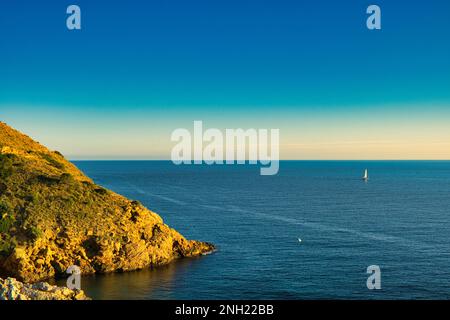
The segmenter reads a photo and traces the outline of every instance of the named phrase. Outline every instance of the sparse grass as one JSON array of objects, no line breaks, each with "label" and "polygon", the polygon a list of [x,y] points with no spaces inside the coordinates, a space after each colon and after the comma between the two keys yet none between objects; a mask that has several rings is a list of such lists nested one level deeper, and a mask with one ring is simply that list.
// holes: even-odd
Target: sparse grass
[{"label": "sparse grass", "polygon": [[0,202],[0,233],[8,233],[10,229],[14,223],[15,218],[11,215],[11,211],[7,203],[3,202]]},{"label": "sparse grass", "polygon": [[11,176],[13,169],[13,164],[12,157],[8,155],[2,154],[0,154],[0,178],[5,179],[6,179],[10,176]]},{"label": "sparse grass", "polygon": [[109,207],[118,207],[117,199],[111,197],[111,192],[91,182],[58,152],[50,152],[25,136],[0,124],[0,148],[15,153],[0,154],[0,250],[5,253],[14,246],[11,239],[18,239],[19,243],[40,238],[43,230],[52,229],[55,225],[64,226],[71,226],[72,231],[80,230],[84,232],[87,228],[91,228],[98,223],[98,215],[105,213]]},{"label": "sparse grass", "polygon": [[38,204],[40,197],[39,198],[39,193],[37,192],[31,192],[30,194],[25,197],[26,198],[24,199],[30,203],[34,204]]},{"label": "sparse grass", "polygon": [[0,240],[0,256],[8,256],[16,246],[14,237],[12,239],[8,237],[4,240],[1,237]]},{"label": "sparse grass", "polygon": [[31,239],[36,240],[40,238],[43,234],[41,230],[37,227],[33,225],[27,229],[27,233]]},{"label": "sparse grass", "polygon": [[63,173],[60,177],[59,182],[63,184],[71,185],[75,183],[75,179],[74,178],[71,174],[67,173]]},{"label": "sparse grass", "polygon": [[51,165],[56,168],[62,170],[65,168],[63,164],[55,159],[50,155],[42,152],[38,154]]},{"label": "sparse grass", "polygon": [[7,217],[2,217],[0,220],[0,233],[7,233],[13,225],[14,221],[13,217],[9,216],[5,216]]},{"label": "sparse grass", "polygon": [[9,208],[8,204],[2,201],[0,201],[0,217],[4,214],[9,212]]}]

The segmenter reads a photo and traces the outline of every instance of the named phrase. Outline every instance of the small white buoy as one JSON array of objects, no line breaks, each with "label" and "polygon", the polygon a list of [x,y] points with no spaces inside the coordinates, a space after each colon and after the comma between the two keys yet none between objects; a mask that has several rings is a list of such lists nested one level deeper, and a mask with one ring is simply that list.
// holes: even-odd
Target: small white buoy
[{"label": "small white buoy", "polygon": [[299,237],[298,240],[301,244],[302,240],[301,237],[300,239]]}]

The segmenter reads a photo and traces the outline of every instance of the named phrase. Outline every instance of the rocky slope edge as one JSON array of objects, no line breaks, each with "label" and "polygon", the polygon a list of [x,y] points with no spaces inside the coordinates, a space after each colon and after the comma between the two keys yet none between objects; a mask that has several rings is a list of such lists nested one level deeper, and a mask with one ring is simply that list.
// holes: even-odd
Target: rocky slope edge
[{"label": "rocky slope edge", "polygon": [[0,275],[14,277],[27,282],[33,282],[64,274],[71,265],[79,266],[83,274],[133,270],[165,264],[179,257],[188,257],[201,255],[215,250],[212,244],[187,239],[165,224],[160,216],[144,207],[137,201],[132,201],[96,184],[56,151],[51,151],[25,135],[0,122]]}]

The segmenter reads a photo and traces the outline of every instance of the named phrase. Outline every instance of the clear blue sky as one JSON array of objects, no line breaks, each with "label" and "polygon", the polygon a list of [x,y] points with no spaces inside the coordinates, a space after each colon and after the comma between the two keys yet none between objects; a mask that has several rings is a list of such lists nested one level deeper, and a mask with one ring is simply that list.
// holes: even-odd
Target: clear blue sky
[{"label": "clear blue sky", "polygon": [[[170,131],[181,126],[190,127],[193,120],[204,120],[207,125],[222,127],[280,127],[285,158],[365,158],[364,151],[336,154],[340,150],[326,145],[356,141],[400,143],[409,137],[425,144],[428,138],[439,144],[450,139],[442,120],[450,118],[450,2],[441,0],[424,1],[388,0],[369,1],[201,0],[151,0],[107,1],[103,0],[35,1],[16,0],[0,2],[0,119],[24,131],[73,158],[168,158]],[[69,4],[78,4],[82,11],[82,31],[67,31],[65,23],[66,9]],[[382,8],[382,31],[369,31],[366,27],[366,7],[376,3]],[[357,126],[350,132],[348,126],[369,120],[370,135]],[[412,120],[399,132],[395,132],[396,123],[405,121],[405,117]],[[381,153],[369,153],[372,158],[383,158],[384,147],[378,145]],[[425,130],[418,136],[417,128]],[[399,142],[392,137],[401,135]]]}]

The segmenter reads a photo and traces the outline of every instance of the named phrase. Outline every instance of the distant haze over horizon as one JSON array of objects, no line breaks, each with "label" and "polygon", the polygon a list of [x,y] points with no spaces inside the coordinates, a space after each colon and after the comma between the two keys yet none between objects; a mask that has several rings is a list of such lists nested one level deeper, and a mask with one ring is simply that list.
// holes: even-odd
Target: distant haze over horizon
[{"label": "distant haze over horizon", "polygon": [[[330,162],[449,162],[450,159],[433,160],[427,159],[381,159],[377,160],[373,159],[280,159],[279,162]],[[69,161],[74,162],[103,162],[101,161],[110,162],[108,161],[117,162],[141,162],[153,162],[151,161],[160,162],[173,162],[169,159],[133,159],[135,158],[125,159],[118,158],[112,159],[100,159],[69,159]],[[228,165],[224,163],[222,163],[217,165]],[[204,161],[201,165],[205,165]],[[233,165],[238,165],[237,163]]]},{"label": "distant haze over horizon", "polygon": [[0,37],[2,41],[0,53],[0,120],[73,160],[118,159],[154,160],[170,159],[172,131],[178,128],[193,129],[193,120],[202,120],[206,128],[280,129],[280,159],[289,160],[450,160],[450,41],[450,1],[376,1],[382,11],[382,30],[370,31],[366,28],[366,9],[369,3],[353,0],[348,1],[226,0],[189,2],[176,0],[170,2],[133,0],[122,2],[78,0],[82,15],[82,30],[68,31],[65,24],[67,3],[18,1],[0,3]]}]

